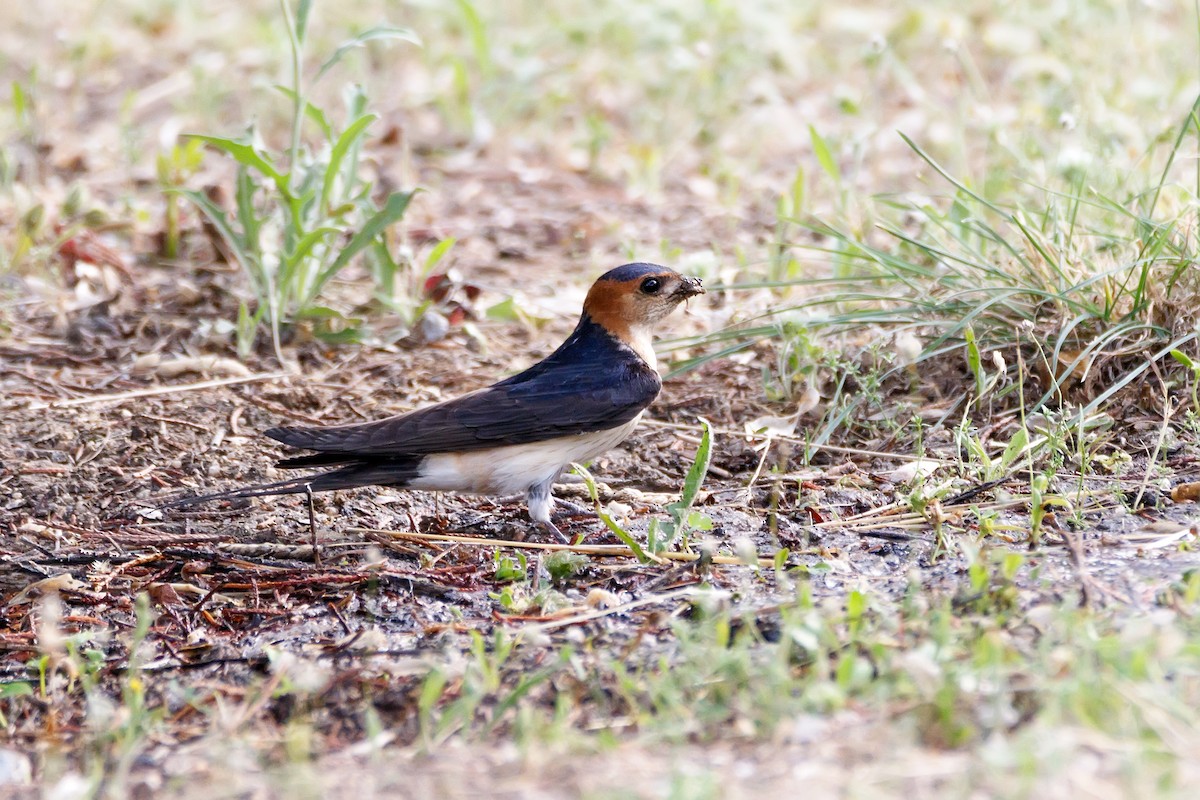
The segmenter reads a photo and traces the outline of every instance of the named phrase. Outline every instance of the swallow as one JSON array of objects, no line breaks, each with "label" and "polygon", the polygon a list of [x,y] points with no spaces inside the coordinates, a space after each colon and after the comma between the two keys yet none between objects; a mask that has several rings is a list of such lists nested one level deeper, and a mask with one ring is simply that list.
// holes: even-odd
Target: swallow
[{"label": "swallow", "polygon": [[523,372],[457,398],[376,421],[327,427],[280,426],[265,431],[265,435],[293,448],[312,452],[276,462],[283,469],[324,467],[333,469],[288,480],[174,501],[163,508],[210,501],[377,486],[495,496],[525,495],[530,520],[563,541],[569,541],[552,522],[552,484],[572,463],[590,461],[627,439],[661,388],[651,329],[684,301],[705,291],[699,278],[683,276],[664,266],[633,262],[606,272],[590,287],[576,329],[552,354]]}]

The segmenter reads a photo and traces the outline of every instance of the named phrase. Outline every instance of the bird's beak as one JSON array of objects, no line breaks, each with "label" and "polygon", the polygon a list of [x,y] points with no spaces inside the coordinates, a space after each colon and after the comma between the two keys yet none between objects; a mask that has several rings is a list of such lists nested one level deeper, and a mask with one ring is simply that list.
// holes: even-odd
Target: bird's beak
[{"label": "bird's beak", "polygon": [[681,299],[685,299],[705,293],[701,279],[697,277],[684,277],[679,285],[673,294]]}]

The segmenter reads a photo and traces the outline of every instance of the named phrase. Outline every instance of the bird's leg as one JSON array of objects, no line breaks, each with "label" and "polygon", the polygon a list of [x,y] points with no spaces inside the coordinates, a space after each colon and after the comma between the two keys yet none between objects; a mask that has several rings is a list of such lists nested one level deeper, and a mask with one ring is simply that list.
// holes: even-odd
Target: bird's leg
[{"label": "bird's leg", "polygon": [[557,537],[562,543],[569,543],[570,539],[561,532],[551,520],[551,512],[555,503],[550,491],[556,475],[540,483],[530,486],[526,494],[526,498],[529,515],[532,521],[540,527]]}]

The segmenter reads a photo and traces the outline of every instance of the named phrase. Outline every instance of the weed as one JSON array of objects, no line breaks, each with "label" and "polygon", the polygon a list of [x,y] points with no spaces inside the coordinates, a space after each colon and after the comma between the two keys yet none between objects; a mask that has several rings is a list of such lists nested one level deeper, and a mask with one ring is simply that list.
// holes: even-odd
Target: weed
[{"label": "weed", "polygon": [[689,548],[691,532],[712,530],[713,524],[711,518],[692,508],[698,496],[711,461],[712,427],[706,420],[700,419],[701,437],[694,460],[685,477],[679,500],[665,507],[671,519],[667,520],[652,518],[649,524],[645,547],[615,521],[600,505],[595,480],[582,465],[573,465],[575,473],[582,477],[600,520],[629,548],[643,564],[655,559],[655,554],[668,550],[677,545],[685,550]]},{"label": "weed", "polygon": [[1191,414],[1200,416],[1200,363],[1194,360],[1181,350],[1171,350],[1169,355],[1188,370],[1189,374],[1188,384],[1190,388],[1191,406]]},{"label": "weed", "polygon": [[[367,258],[374,281],[391,301],[395,300],[394,274],[401,268],[392,255],[387,228],[402,219],[415,191],[395,191],[378,204],[371,185],[360,176],[360,153],[376,114],[367,112],[367,97],[359,86],[345,92],[345,126],[339,129],[324,110],[307,101],[302,77],[304,48],[311,2],[301,2],[294,17],[287,0],[280,0],[291,52],[290,86],[279,91],[292,102],[290,144],[279,154],[270,153],[253,127],[239,138],[194,134],[193,138],[225,153],[237,163],[233,213],[228,212],[202,191],[178,190],[207,216],[246,273],[254,292],[254,303],[241,302],[237,323],[238,351],[246,356],[261,325],[267,325],[276,357],[283,363],[280,334],[283,325],[305,321],[311,323],[315,335],[333,341],[361,339],[358,321],[320,302],[327,285],[359,256]],[[374,40],[417,41],[409,31],[388,26],[371,28],[339,46],[321,65],[313,82],[317,81],[351,49]],[[319,131],[319,148],[305,145],[303,131],[306,120]]]},{"label": "weed", "polygon": [[434,670],[425,678],[419,693],[418,704],[422,741],[428,749],[456,735],[486,737],[504,721],[530,691],[563,669],[572,652],[565,647],[558,657],[542,668],[526,671],[513,662],[520,660],[516,648],[517,640],[498,630],[489,642],[480,632],[472,631],[470,637],[469,658],[461,675],[452,680],[444,671]]},{"label": "weed", "polygon": [[163,232],[160,253],[164,258],[171,259],[176,258],[179,252],[181,230],[179,201],[182,195],[170,189],[186,184],[190,177],[200,166],[202,159],[202,142],[198,139],[190,139],[181,143],[174,144],[167,153],[159,153],[156,164],[158,181],[161,187],[166,190]]},{"label": "weed", "polygon": [[[1188,311],[1200,290],[1195,271],[1184,268],[1197,258],[1188,209],[1173,217],[1155,218],[1156,204],[1143,211],[1141,198],[1162,191],[1165,175],[1146,191],[1129,191],[1123,203],[1074,180],[1065,191],[1035,187],[1005,205],[954,176],[913,140],[904,138],[912,151],[953,188],[943,209],[928,200],[907,204],[880,199],[875,206],[893,215],[882,217],[877,230],[892,241],[881,245],[876,234],[859,233],[853,221],[828,222],[810,217],[795,221],[818,239],[818,244],[794,244],[834,258],[831,278],[790,275],[779,242],[768,247],[766,279],[786,297],[790,287],[820,291],[699,339],[725,355],[763,336],[777,341],[774,385],[784,396],[811,382],[815,359],[809,342],[825,331],[891,329],[916,333],[923,344],[916,360],[926,377],[956,371],[949,356],[962,351],[973,389],[955,400],[971,413],[988,414],[1018,405],[1028,414],[1073,404],[1079,421],[1103,411],[1107,402],[1153,369],[1166,371],[1170,356],[1188,371],[1198,335]],[[878,335],[857,353],[840,353],[840,358],[865,364],[860,376],[876,373]],[[849,413],[838,416],[838,424],[857,417],[874,401],[871,391],[847,398]],[[912,366],[905,360],[878,371],[880,385]],[[829,151],[813,141],[819,164],[829,174]],[[795,187],[782,195],[780,209],[794,205]],[[804,319],[801,337],[791,319]],[[1036,369],[1023,370],[1030,358]]]},{"label": "weed", "polygon": [[498,550],[494,557],[494,570],[493,579],[498,582],[524,581],[527,576],[527,561],[525,555],[519,551],[513,556],[505,555]]},{"label": "weed", "polygon": [[589,566],[591,562],[586,556],[568,551],[556,551],[544,556],[543,565],[551,579],[555,583],[562,583],[577,575]]},{"label": "weed", "polygon": [[1070,510],[1071,504],[1067,499],[1049,492],[1051,474],[1035,474],[1030,482],[1030,524],[1029,547],[1032,551],[1041,545],[1042,527],[1047,515],[1053,507],[1064,507]]},{"label": "weed", "polygon": [[697,498],[711,462],[712,448],[712,426],[706,420],[700,419],[701,437],[694,460],[685,477],[680,499],[665,507],[671,519],[665,521],[655,518],[650,521],[647,537],[650,553],[656,553],[668,549],[678,542],[683,549],[689,549],[689,538],[691,533],[697,531],[710,531],[714,525],[710,517],[692,508]]}]

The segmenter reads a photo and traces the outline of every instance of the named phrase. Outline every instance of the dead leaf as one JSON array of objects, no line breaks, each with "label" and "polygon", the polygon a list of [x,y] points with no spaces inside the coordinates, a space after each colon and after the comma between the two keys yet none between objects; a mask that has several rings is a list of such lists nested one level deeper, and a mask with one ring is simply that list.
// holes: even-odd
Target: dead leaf
[{"label": "dead leaf", "polygon": [[746,434],[757,435],[765,435],[770,437],[785,436],[790,436],[794,433],[798,419],[798,415],[784,417],[767,415],[759,417],[745,423]]},{"label": "dead leaf", "polygon": [[165,359],[158,353],[149,353],[136,358],[132,372],[136,375],[144,375],[151,374],[162,379],[171,379],[187,373],[234,377],[247,377],[252,372],[242,363],[233,359],[216,356],[184,357]]},{"label": "dead leaf", "polygon": [[894,484],[907,484],[919,478],[924,479],[933,474],[941,466],[938,462],[929,460],[920,459],[908,462],[895,469],[886,475],[886,480]]},{"label": "dead leaf", "polygon": [[27,586],[6,603],[10,606],[28,604],[39,598],[52,593],[56,594],[63,591],[79,591],[86,588],[84,584],[76,579],[69,573],[64,573],[37,581]]},{"label": "dead leaf", "polygon": [[1200,501],[1200,482],[1191,482],[1177,485],[1171,491],[1171,498],[1173,502],[1179,503]]}]

